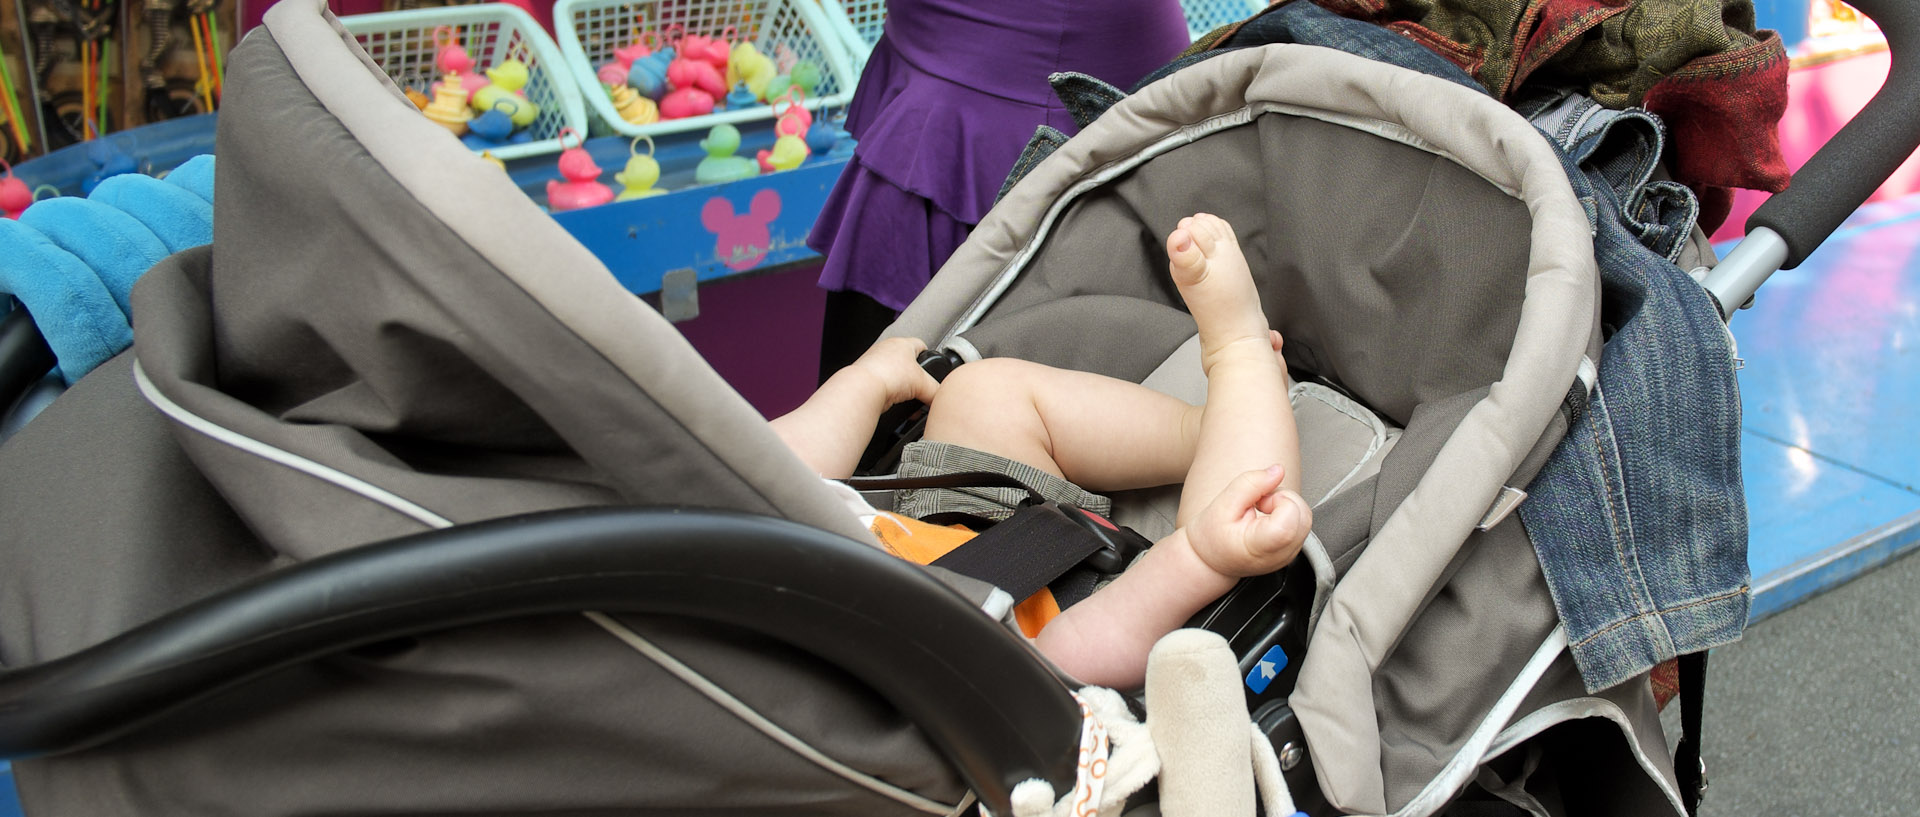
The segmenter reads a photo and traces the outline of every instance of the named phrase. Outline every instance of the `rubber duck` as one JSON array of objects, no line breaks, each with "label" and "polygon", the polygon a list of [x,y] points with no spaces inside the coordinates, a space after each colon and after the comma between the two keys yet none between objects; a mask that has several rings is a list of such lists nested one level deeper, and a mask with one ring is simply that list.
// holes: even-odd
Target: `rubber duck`
[{"label": "rubber duck", "polygon": [[24,181],[13,175],[11,165],[0,158],[0,168],[6,172],[0,176],[0,216],[10,219],[16,219],[34,202],[34,196]]},{"label": "rubber duck", "polygon": [[649,55],[662,44],[658,33],[654,31],[636,32],[634,41],[627,46],[613,49],[613,61],[625,68],[630,68],[635,61]]},{"label": "rubber duck", "polygon": [[841,130],[824,115],[815,119],[804,135],[804,140],[812,153],[818,155],[826,155],[834,149],[841,137]]},{"label": "rubber duck", "polygon": [[660,112],[656,103],[625,85],[618,85],[611,88],[611,99],[616,111],[625,122],[636,125],[643,125],[655,123],[660,120]]},{"label": "rubber duck", "polygon": [[769,101],[779,96],[791,87],[800,87],[805,95],[813,96],[821,78],[819,66],[809,61],[800,60],[795,62],[789,71],[772,79],[765,93]]},{"label": "rubber duck", "polygon": [[501,88],[517,94],[523,94],[523,90],[530,78],[530,68],[524,61],[516,57],[511,57],[494,67],[485,69],[484,73],[490,83],[487,87]]},{"label": "rubber duck", "polygon": [[677,119],[708,114],[713,111],[715,103],[714,97],[702,89],[690,87],[680,87],[666,94],[659,103],[659,114],[662,119]]},{"label": "rubber duck", "polygon": [[771,151],[763,149],[757,152],[757,160],[762,172],[770,173],[780,170],[790,170],[800,165],[811,152],[804,140],[797,135],[787,134],[777,138]]},{"label": "rubber duck", "polygon": [[734,85],[734,89],[725,96],[725,107],[729,110],[737,110],[758,104],[760,99],[748,88],[745,82],[739,82]]},{"label": "rubber duck", "polygon": [[443,126],[457,136],[464,134],[473,115],[467,104],[468,96],[463,89],[462,80],[458,74],[451,73],[440,83],[434,85],[434,99],[423,111],[426,117]]},{"label": "rubber duck", "polygon": [[754,160],[734,155],[740,144],[740,134],[733,125],[723,123],[712,128],[707,137],[698,144],[708,155],[696,165],[695,180],[703,185],[737,180],[757,176],[760,170]]},{"label": "rubber duck", "polygon": [[767,87],[778,72],[772,59],[762,54],[752,42],[742,42],[734,46],[729,62],[726,79],[730,86],[744,82],[756,99],[765,100]]},{"label": "rubber duck", "polygon": [[596,70],[596,75],[601,83],[609,86],[624,84],[633,64],[639,59],[649,56],[659,45],[659,35],[652,31],[641,33],[636,28],[634,41],[625,47],[615,47],[612,51],[612,58],[599,66]]},{"label": "rubber duck", "polygon": [[774,130],[777,136],[793,135],[803,137],[813,122],[813,116],[803,105],[804,93],[797,87],[791,87],[770,102],[775,116]]},{"label": "rubber duck", "polygon": [[675,58],[675,48],[663,48],[634,61],[625,77],[625,83],[643,95],[656,100],[660,99],[667,91],[667,72],[669,66]]},{"label": "rubber duck", "polygon": [[[664,194],[669,191],[653,187],[660,177],[660,164],[652,157],[654,145],[650,137],[643,135],[633,140],[630,146],[630,157],[623,172],[616,174],[615,178],[624,188],[616,197],[615,201],[624,201]],[[649,149],[646,155],[641,155],[637,149],[640,139],[646,139]]]},{"label": "rubber duck", "polygon": [[710,38],[698,35],[689,35],[681,40],[680,47],[682,57],[701,61],[714,68],[722,77],[727,70],[732,48],[731,44],[726,38],[729,33],[736,30],[730,26],[718,37]]},{"label": "rubber duck", "polygon": [[468,132],[461,140],[471,148],[477,150],[531,142],[531,134],[523,130],[516,132],[516,128],[508,113],[501,107],[475,116],[468,124]]},{"label": "rubber duck", "polygon": [[[460,83],[457,87],[462,88],[467,97],[462,99],[463,105],[476,91],[490,83],[487,78],[473,70],[474,61],[463,46],[459,45],[453,27],[444,25],[435,29],[433,39],[436,49],[435,64],[436,72],[443,75],[451,74],[459,76]],[[436,83],[432,91],[437,94],[440,85]]]},{"label": "rubber duck", "polygon": [[470,106],[477,111],[504,110],[516,127],[524,128],[531,126],[538,117],[540,110],[538,105],[524,97],[517,91],[502,87],[497,83],[489,85],[470,96]]},{"label": "rubber duck", "polygon": [[576,138],[576,146],[563,150],[558,162],[558,170],[566,182],[548,180],[546,187],[549,208],[556,211],[579,209],[604,204],[612,200],[615,194],[610,187],[597,181],[602,171],[592,158],[571,128],[561,130],[559,138],[563,145],[569,136]]},{"label": "rubber duck", "polygon": [[669,65],[667,79],[673,89],[678,90],[692,88],[705,92],[716,100],[726,95],[729,89],[725,83],[723,70],[714,68],[710,63],[692,58],[682,57],[676,59]]},{"label": "rubber duck", "polygon": [[137,172],[138,168],[135,160],[124,152],[112,140],[95,140],[87,143],[85,151],[87,157],[97,168],[82,181],[83,194],[90,194],[97,185],[105,179],[113,176]]}]

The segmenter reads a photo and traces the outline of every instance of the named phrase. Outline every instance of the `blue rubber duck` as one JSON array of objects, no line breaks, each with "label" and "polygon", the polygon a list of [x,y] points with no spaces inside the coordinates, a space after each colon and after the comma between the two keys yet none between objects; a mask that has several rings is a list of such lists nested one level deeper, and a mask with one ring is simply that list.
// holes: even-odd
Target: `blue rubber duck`
[{"label": "blue rubber duck", "polygon": [[737,82],[732,91],[728,93],[724,99],[726,110],[737,110],[759,104],[759,99],[748,87],[745,81]]},{"label": "blue rubber duck", "polygon": [[460,139],[471,149],[484,150],[529,142],[531,138],[530,132],[523,130],[515,132],[515,125],[507,111],[499,106],[470,120],[468,124],[468,132]]},{"label": "blue rubber duck", "polygon": [[675,48],[664,48],[635,60],[628,71],[627,84],[643,95],[658,101],[667,91],[667,69],[675,55]]}]

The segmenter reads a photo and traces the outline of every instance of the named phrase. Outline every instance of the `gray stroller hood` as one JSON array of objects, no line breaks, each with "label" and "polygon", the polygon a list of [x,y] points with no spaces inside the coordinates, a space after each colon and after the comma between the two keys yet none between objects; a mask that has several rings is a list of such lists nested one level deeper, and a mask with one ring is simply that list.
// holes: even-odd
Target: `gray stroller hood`
[{"label": "gray stroller hood", "polygon": [[[1311,46],[1272,46],[1230,53],[1183,69],[1116,104],[1017,183],[891,330],[959,350],[965,357],[1014,356],[1142,381],[1197,402],[1203,398],[1191,324],[1167,278],[1163,239],[1181,216],[1202,211],[1224,216],[1240,237],[1292,369],[1337,385],[1333,413],[1296,393],[1308,500],[1316,502],[1315,534],[1306,550],[1323,586],[1292,706],[1304,728],[1320,785],[1334,806],[1359,813],[1432,814],[1471,781],[1524,799],[1532,769],[1560,765],[1560,796],[1632,815],[1682,810],[1645,679],[1589,696],[1574,669],[1534,553],[1511,508],[1567,427],[1562,407],[1572,389],[1592,388],[1600,336],[1591,225],[1554,152],[1528,122],[1487,97],[1443,80]],[[1152,536],[1171,528],[1171,495],[1162,489],[1115,499],[1116,518]],[[1481,771],[1503,753],[1504,771]],[[1246,672],[1258,654],[1240,654]]]},{"label": "gray stroller hood", "polygon": [[[1193,327],[1166,276],[1160,244],[1178,216],[1209,210],[1235,223],[1295,371],[1319,377],[1301,427],[1316,529],[1306,553],[1319,583],[1310,644],[1292,698],[1323,790],[1342,811],[1433,814],[1470,782],[1518,802],[1550,780],[1556,797],[1632,815],[1680,808],[1645,679],[1590,696],[1581,688],[1524,530],[1501,510],[1563,434],[1562,402],[1598,353],[1597,283],[1586,215],[1546,142],[1510,110],[1449,83],[1318,48],[1275,45],[1207,60],[1125,99],[1015,186],[891,330],[972,355],[1008,355],[1122,377],[1196,397]],[[71,655],[178,607],[270,571],[422,531],[559,508],[617,505],[697,507],[778,517],[864,543],[872,536],[681,338],[505,179],[415,112],[316,0],[279,3],[236,52],[220,128],[215,243],[158,264],[136,289],[136,348],[88,376],[0,450],[0,662],[16,668]],[[965,800],[950,752],[838,665],[746,630],[664,617],[622,616],[612,625],[571,615],[498,622],[377,644],[275,673],[206,714],[174,716],[113,744],[16,766],[27,805],[43,814],[663,813],[944,813]],[[1117,515],[1151,537],[1169,528],[1165,490],[1120,497]],[[778,722],[771,732],[722,699]]]},{"label": "gray stroller hood", "polygon": [[[295,564],[428,530],[558,508],[608,505],[721,510],[784,519],[864,543],[872,537],[677,332],[497,171],[421,116],[371,63],[318,0],[280,3],[235,51],[219,127],[215,242],[158,264],[136,288],[136,346],[82,380],[0,449],[0,664],[23,669],[72,655],[187,604]],[[23,799],[34,814],[659,813],[948,813],[966,788],[921,729],[841,667],[745,629],[664,617],[547,615],[379,644],[276,673],[237,698],[156,724],[121,742],[15,766]],[[696,679],[717,679],[725,694],[703,694]],[[735,711],[775,713],[759,725]]]}]

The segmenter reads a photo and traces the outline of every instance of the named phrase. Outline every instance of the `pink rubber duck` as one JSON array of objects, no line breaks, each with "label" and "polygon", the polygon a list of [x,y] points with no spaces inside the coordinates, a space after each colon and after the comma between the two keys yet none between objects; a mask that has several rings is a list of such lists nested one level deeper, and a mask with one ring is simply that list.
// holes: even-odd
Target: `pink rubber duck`
[{"label": "pink rubber duck", "polygon": [[0,159],[0,169],[4,169],[5,175],[0,177],[0,216],[11,219],[17,219],[26,208],[33,203],[34,197],[24,181],[13,175],[11,167],[4,159]]},{"label": "pink rubber duck", "polygon": [[[434,43],[437,48],[435,63],[438,74],[457,74],[460,78],[460,88],[464,89],[468,102],[474,93],[491,82],[487,77],[474,70],[474,61],[465,49],[457,41],[454,30],[451,26],[440,26],[434,30]],[[433,92],[437,93],[439,83],[434,83]]]},{"label": "pink rubber duck", "polygon": [[705,61],[686,57],[678,57],[668,66],[668,82],[674,89],[662,98],[659,105],[660,116],[664,119],[675,119],[708,114],[714,110],[717,99],[725,95],[726,90],[721,72]]},{"label": "pink rubber duck", "polygon": [[705,53],[695,55],[711,64],[724,76],[730,63],[733,46],[731,40],[737,37],[737,29],[732,26],[727,26],[720,35],[710,40]]},{"label": "pink rubber duck", "polygon": [[660,35],[655,31],[640,32],[636,31],[634,40],[629,46],[613,48],[613,60],[600,66],[596,73],[602,83],[611,86],[626,85],[628,75],[634,62],[648,56],[661,45]]},{"label": "pink rubber duck", "polygon": [[803,106],[804,92],[796,86],[792,86],[769,103],[776,117],[774,128],[777,137],[790,135],[804,138],[813,121],[813,115]]},{"label": "pink rubber duck", "polygon": [[717,69],[710,63],[699,59],[683,56],[676,59],[669,65],[667,77],[670,84],[674,89],[697,88],[715,99],[725,96],[729,89],[725,83],[724,69]]},{"label": "pink rubber duck", "polygon": [[[688,35],[681,40],[679,52],[683,57],[701,61],[715,68],[723,77],[731,54],[731,43],[725,38],[728,33],[736,30],[729,26],[721,36],[711,38],[699,35]],[[725,93],[723,80],[720,95]]]},{"label": "pink rubber duck", "polygon": [[[558,161],[559,172],[567,181],[548,180],[546,188],[549,208],[555,211],[579,209],[604,204],[614,199],[615,193],[609,186],[597,181],[602,172],[580,142],[573,147],[566,148]],[[563,145],[567,137],[580,138],[570,127],[562,130],[559,137]]]}]

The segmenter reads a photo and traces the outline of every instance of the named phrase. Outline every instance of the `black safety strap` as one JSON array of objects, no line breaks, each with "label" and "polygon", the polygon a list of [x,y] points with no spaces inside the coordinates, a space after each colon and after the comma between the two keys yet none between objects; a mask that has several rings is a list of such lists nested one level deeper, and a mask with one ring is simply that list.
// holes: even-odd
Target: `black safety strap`
[{"label": "black safety strap", "polygon": [[854,477],[841,481],[859,491],[993,487],[1024,490],[1030,498],[1008,519],[997,522],[964,514],[937,514],[922,520],[938,524],[961,523],[980,533],[932,564],[997,586],[1021,600],[1048,586],[1063,609],[1089,596],[1101,577],[1120,573],[1150,542],[1137,533],[1077,507],[1059,505],[1044,500],[1037,490],[1012,476],[1000,472],[977,471],[912,477]]},{"label": "black safety strap", "polygon": [[1021,507],[1010,517],[994,525],[935,561],[933,565],[988,582],[1004,590],[1017,600],[1023,600],[1070,572],[1101,547],[1103,542],[1069,519],[1065,514],[1078,512],[1047,503]]},{"label": "black safety strap", "polygon": [[1698,814],[1698,804],[1707,787],[1704,765],[1700,750],[1702,719],[1701,707],[1704,690],[1707,660],[1707,652],[1703,650],[1678,657],[1678,694],[1681,706],[1682,736],[1676,749],[1675,770],[1683,805],[1690,816]]}]

